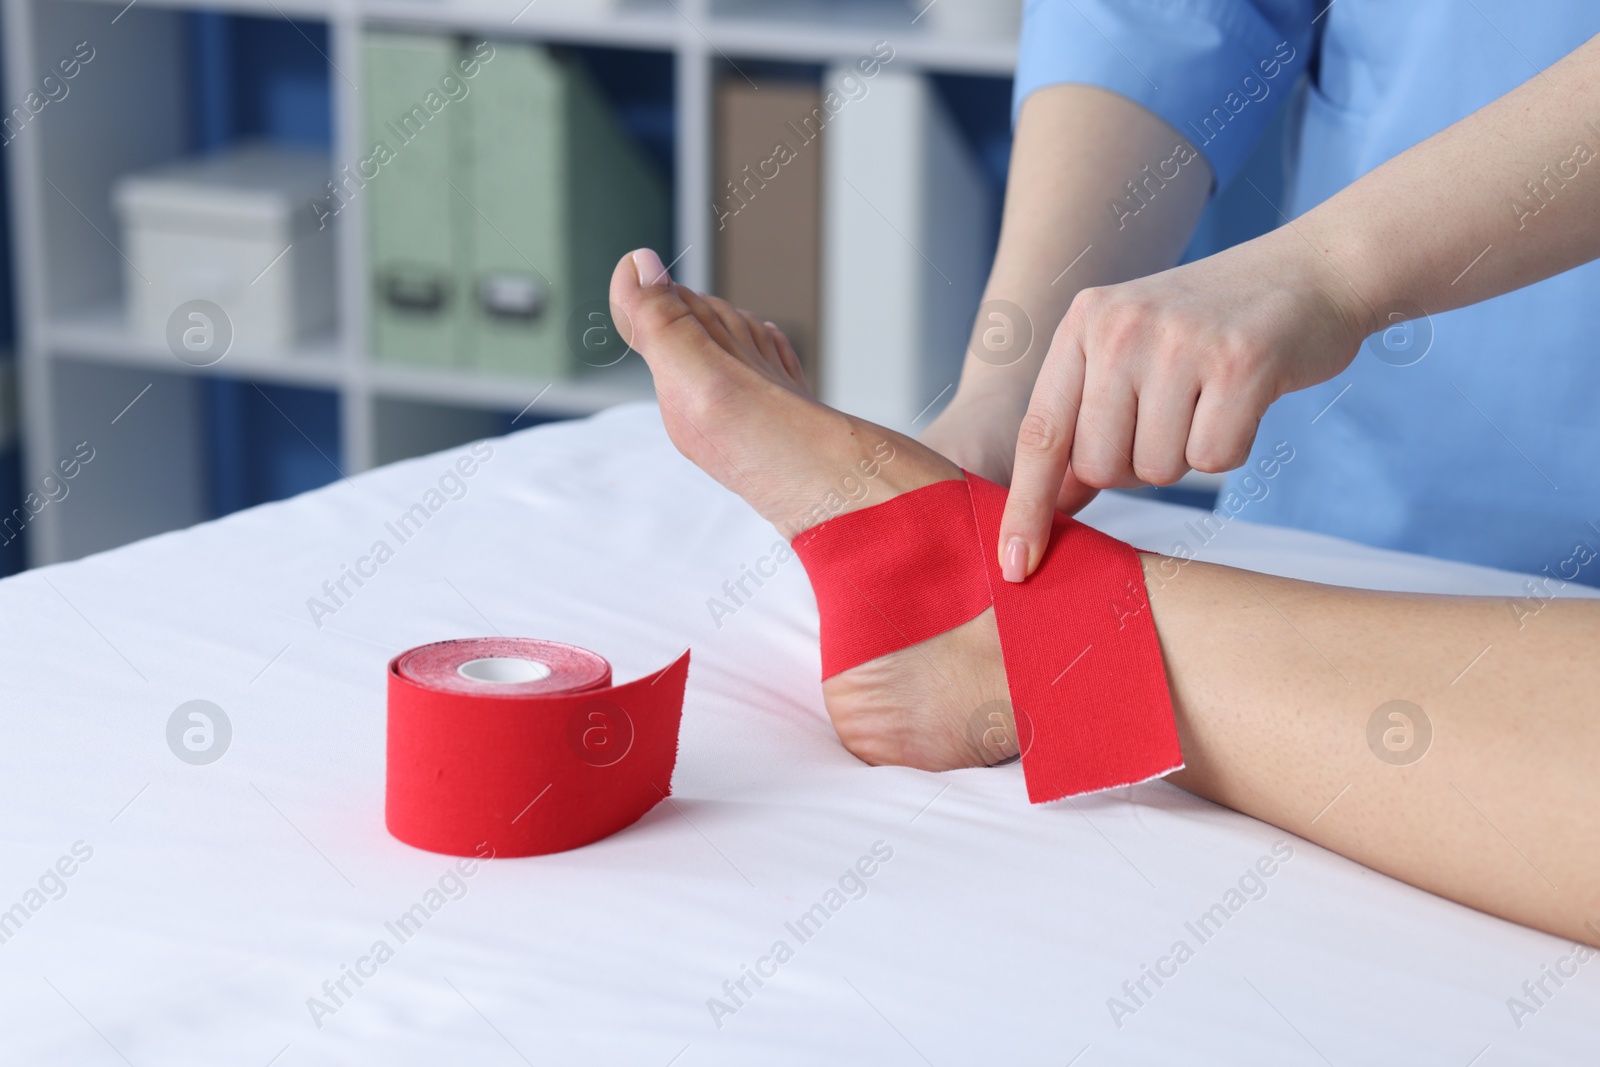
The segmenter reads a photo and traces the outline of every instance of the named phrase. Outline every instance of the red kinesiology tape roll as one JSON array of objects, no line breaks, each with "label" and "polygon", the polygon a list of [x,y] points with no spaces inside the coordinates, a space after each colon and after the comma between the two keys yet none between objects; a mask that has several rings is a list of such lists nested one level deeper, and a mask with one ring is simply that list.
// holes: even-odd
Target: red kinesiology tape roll
[{"label": "red kinesiology tape roll", "polygon": [[386,824],[392,836],[415,847],[453,855],[516,857],[560,852],[594,842],[633,824],[671,791],[689,652],[661,671],[620,686],[611,686],[611,666],[599,655],[574,646],[530,639],[479,638],[434,643],[404,652],[389,663]]},{"label": "red kinesiology tape roll", "polygon": [[995,556],[1007,490],[968,472],[965,479],[939,482],[815,526],[795,538],[792,546],[808,571],[819,606],[823,678],[940,634],[994,606],[1029,798],[1038,803],[1148,780],[1183,767],[1161,653],[1136,549],[1065,516],[1056,515],[1050,544],[1034,574],[1024,583],[1004,582]]}]

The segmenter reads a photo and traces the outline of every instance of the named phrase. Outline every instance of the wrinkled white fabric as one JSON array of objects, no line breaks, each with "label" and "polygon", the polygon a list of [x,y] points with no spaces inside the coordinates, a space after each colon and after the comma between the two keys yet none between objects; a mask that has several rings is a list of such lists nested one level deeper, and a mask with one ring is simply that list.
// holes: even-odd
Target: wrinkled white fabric
[{"label": "wrinkled white fabric", "polygon": [[[653,406],[637,405],[492,441],[493,456],[458,483],[448,475],[466,447],[393,466],[281,503],[0,583],[4,693],[0,910],[19,903],[0,949],[0,1063],[13,1064],[261,1065],[558,1064],[1149,1064],[1440,1063],[1547,1064],[1593,1057],[1600,1033],[1600,961],[1587,961],[1532,1013],[1514,1020],[1506,1002],[1571,949],[1561,941],[1453,905],[1161,783],[1038,808],[1027,805],[1019,766],[938,774],[863,766],[838,745],[820,703],[815,609],[799,562],[791,558],[735,605],[724,588],[749,568],[773,572],[774,531],[671,450]],[[403,847],[383,830],[384,664],[397,651],[439,638],[496,633],[556,638],[601,652],[625,681],[693,649],[674,798],[616,837],[565,855],[489,863],[460,878],[452,859]],[[1521,592],[1521,578],[1231,520],[1203,553],[1218,561],[1331,582],[1433,591]],[[1138,545],[1167,551],[1200,512],[1104,496],[1084,518]],[[209,766],[184,763],[167,746],[168,717],[192,699],[215,701],[233,727],[227,753]],[[357,565],[372,575],[334,603],[321,587]],[[389,526],[416,503],[438,504],[402,543]],[[1221,903],[1203,944],[1188,927]],[[420,903],[405,941],[390,926]],[[1270,878],[1245,875],[1279,848]],[[1183,940],[1193,956],[1159,964]],[[1137,1005],[1123,987],[1145,979]],[[1143,967],[1172,972],[1158,987]],[[1308,816],[1331,798],[1307,795]]]}]

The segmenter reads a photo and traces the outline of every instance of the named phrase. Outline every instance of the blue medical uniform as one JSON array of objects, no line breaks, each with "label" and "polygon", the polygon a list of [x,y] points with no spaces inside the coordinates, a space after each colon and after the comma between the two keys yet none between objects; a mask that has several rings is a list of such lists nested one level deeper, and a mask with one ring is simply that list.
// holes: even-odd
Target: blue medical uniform
[{"label": "blue medical uniform", "polygon": [[[1591,263],[1526,288],[1370,338],[1350,368],[1329,382],[1279,399],[1261,423],[1251,464],[1229,476],[1228,490],[1253,497],[1238,517],[1325,532],[1365,543],[1600,585],[1600,263]],[[1015,92],[1016,106],[1042,85],[1079,82],[1112,90],[1152,110],[1202,150],[1221,187],[1234,176],[1279,107],[1290,102],[1291,165],[1284,214],[1293,219],[1377,166],[1523,83],[1600,32],[1600,3],[1590,0],[1279,0],[1030,0],[1026,10]],[[1528,179],[1543,181],[1546,162],[1575,182],[1600,182],[1600,158],[1575,168],[1568,153],[1528,162]],[[1527,189],[1506,189],[1506,213],[1528,228],[1555,223]],[[1242,480],[1281,441],[1294,451],[1266,491]],[[1572,131],[1573,141],[1600,155],[1600,113]],[[1562,192],[1560,181],[1543,184],[1542,196],[1552,202]]]}]

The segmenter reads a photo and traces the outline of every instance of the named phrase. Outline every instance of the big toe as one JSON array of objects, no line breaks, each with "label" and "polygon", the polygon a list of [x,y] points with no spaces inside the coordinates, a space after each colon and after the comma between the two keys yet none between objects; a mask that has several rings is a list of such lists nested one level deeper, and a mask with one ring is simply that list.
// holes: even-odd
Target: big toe
[{"label": "big toe", "polygon": [[672,343],[673,335],[687,327],[698,328],[693,311],[683,298],[662,264],[659,255],[645,247],[625,255],[617,263],[610,283],[609,298],[614,322],[624,341],[643,355],[648,361]]}]

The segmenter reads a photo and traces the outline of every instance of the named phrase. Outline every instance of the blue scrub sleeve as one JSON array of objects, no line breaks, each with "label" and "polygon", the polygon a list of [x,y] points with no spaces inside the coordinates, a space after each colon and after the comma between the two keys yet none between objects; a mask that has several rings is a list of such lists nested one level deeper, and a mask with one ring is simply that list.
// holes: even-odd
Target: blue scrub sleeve
[{"label": "blue scrub sleeve", "polygon": [[1238,171],[1305,66],[1314,44],[1315,21],[1327,0],[1028,0],[1025,8],[1014,93],[1013,121],[1027,95],[1044,86],[1066,83],[1088,84],[1111,90],[1143,106],[1184,134],[1207,158],[1219,188]]}]

